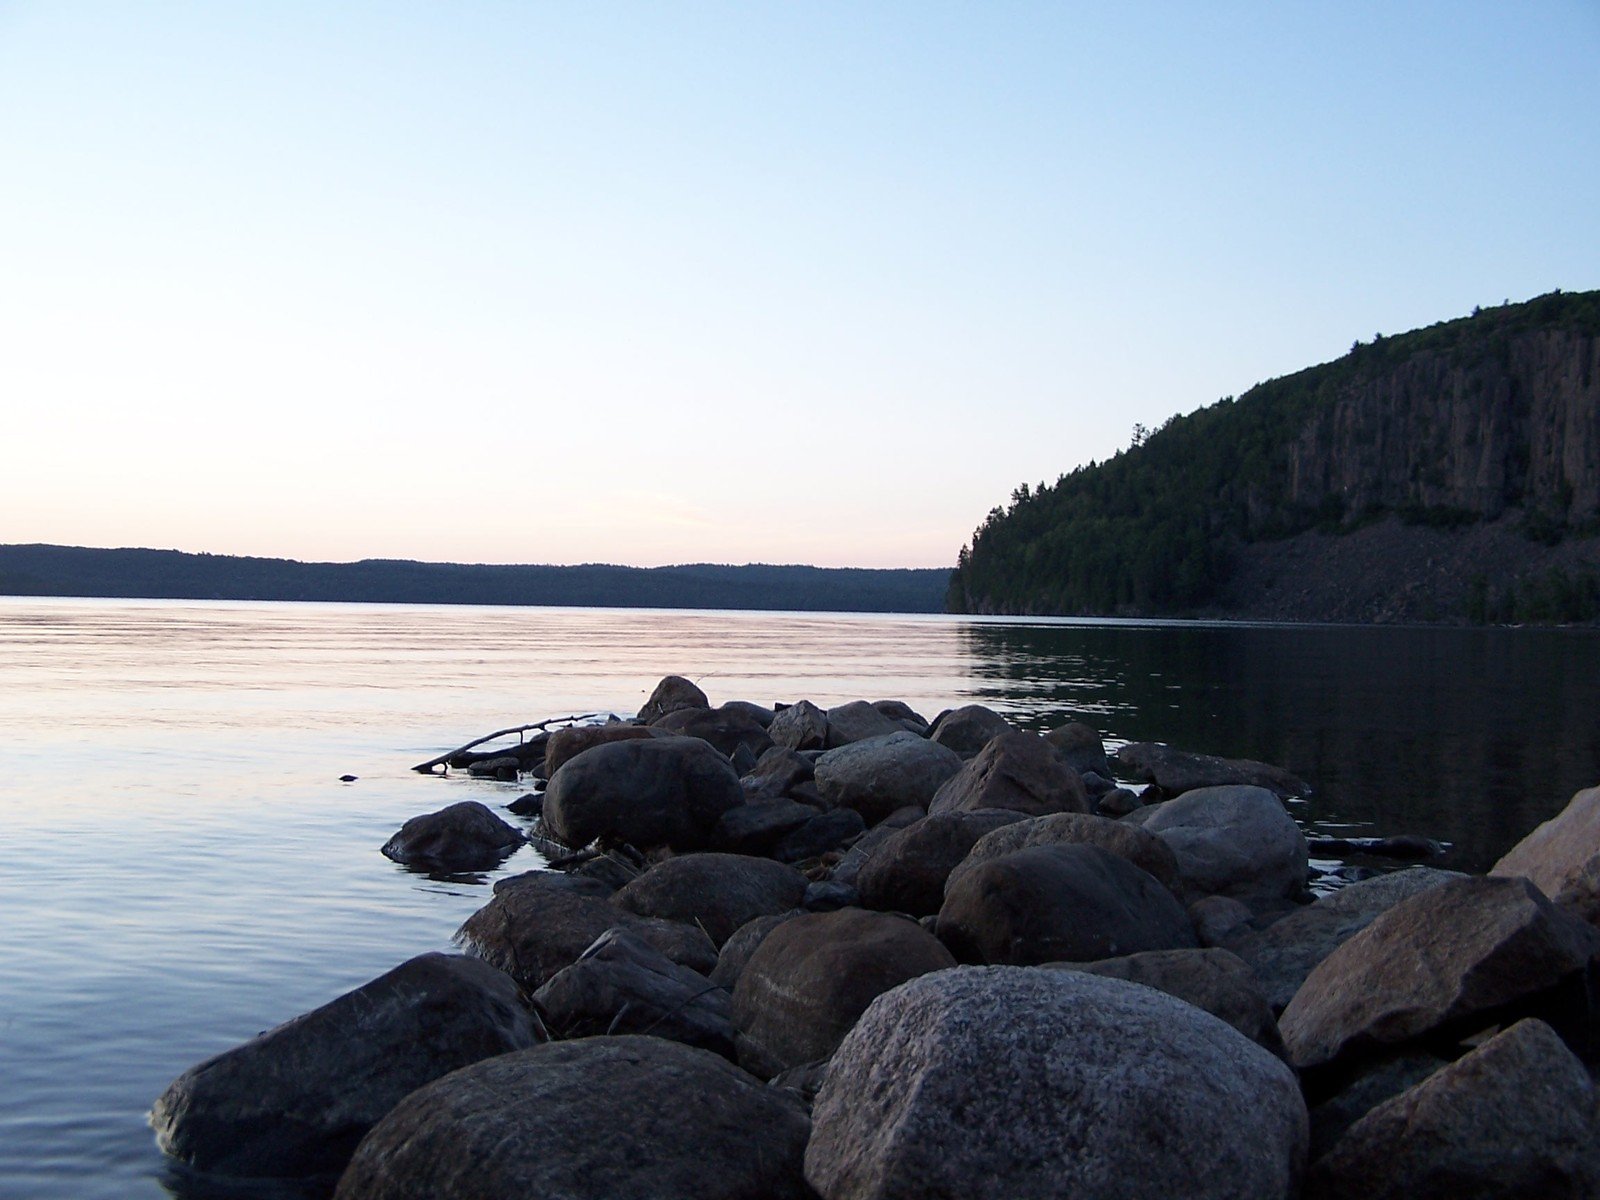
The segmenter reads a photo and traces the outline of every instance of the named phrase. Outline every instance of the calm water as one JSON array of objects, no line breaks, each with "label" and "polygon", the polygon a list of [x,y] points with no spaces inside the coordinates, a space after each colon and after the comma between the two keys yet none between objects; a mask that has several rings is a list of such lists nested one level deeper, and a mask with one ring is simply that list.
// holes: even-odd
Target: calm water
[{"label": "calm water", "polygon": [[[930,717],[949,704],[979,699],[1033,728],[1081,715],[1118,740],[1158,738],[1189,748],[1279,761],[1313,782],[1318,795],[1295,811],[1307,825],[1369,833],[1420,832],[1452,842],[1452,863],[1480,869],[1579,788],[1600,782],[1600,639],[1595,633],[984,622],[953,618],[0,599],[0,1010],[0,1196],[54,1198],[198,1196],[198,1190],[167,1172],[143,1121],[150,1102],[184,1068],[448,940],[459,922],[487,898],[487,882],[440,882],[396,868],[377,849],[405,818],[468,797],[503,803],[521,792],[516,786],[413,775],[408,765],[496,728],[567,712],[636,709],[662,673],[685,673],[720,700],[902,698]],[[502,872],[538,865],[526,848]]]}]

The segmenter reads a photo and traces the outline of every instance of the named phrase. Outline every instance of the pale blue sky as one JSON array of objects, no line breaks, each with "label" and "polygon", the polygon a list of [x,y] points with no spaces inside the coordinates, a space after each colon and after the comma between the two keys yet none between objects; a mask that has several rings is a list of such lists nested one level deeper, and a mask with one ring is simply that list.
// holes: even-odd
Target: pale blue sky
[{"label": "pale blue sky", "polygon": [[1132,430],[1345,351],[1350,343],[1551,290],[1600,288],[1600,3],[774,4],[0,3],[0,395],[4,400],[0,540],[148,546],[324,559],[376,556],[485,561],[806,561],[832,565],[947,565],[986,511],[1012,491],[1123,447]]}]

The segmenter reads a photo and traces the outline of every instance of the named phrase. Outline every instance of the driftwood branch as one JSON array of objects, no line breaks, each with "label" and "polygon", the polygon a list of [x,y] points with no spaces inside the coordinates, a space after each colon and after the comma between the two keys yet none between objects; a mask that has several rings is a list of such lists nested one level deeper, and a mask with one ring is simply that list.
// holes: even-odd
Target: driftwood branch
[{"label": "driftwood branch", "polygon": [[412,770],[421,773],[432,773],[436,767],[446,764],[453,758],[487,742],[514,734],[521,735],[530,731],[542,731],[553,725],[575,724],[611,714],[592,713],[588,714],[550,718],[542,721],[496,731],[478,738],[439,756],[414,766]]}]

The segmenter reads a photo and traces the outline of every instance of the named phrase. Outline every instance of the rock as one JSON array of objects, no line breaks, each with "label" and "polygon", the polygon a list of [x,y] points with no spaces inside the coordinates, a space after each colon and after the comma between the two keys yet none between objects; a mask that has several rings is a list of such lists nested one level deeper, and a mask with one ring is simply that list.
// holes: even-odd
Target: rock
[{"label": "rock", "polygon": [[518,797],[506,805],[507,809],[516,815],[527,817],[537,817],[541,815],[543,804],[543,794],[539,792],[530,792]]},{"label": "rock", "polygon": [[1061,812],[1088,812],[1089,805],[1080,777],[1048,744],[1034,734],[1011,731],[996,736],[937,791],[928,805],[930,814],[993,808],[1010,809],[1032,817]]},{"label": "rock", "polygon": [[972,704],[944,712],[935,722],[929,734],[930,739],[952,750],[964,758],[970,758],[978,754],[992,739],[1001,734],[1015,732],[1014,727],[996,712],[981,705]]},{"label": "rock", "polygon": [[943,945],[914,922],[891,915],[854,909],[805,915],[780,924],[761,941],[734,986],[732,1011],[740,1064],[760,1077],[769,1078],[785,1070],[829,1055],[876,996],[916,976],[956,965]]},{"label": "rock", "polygon": [[532,995],[553,1037],[567,1039],[604,1034],[647,1034],[710,1050],[732,1059],[734,1051],[729,994],[702,975],[675,963],[633,933],[614,928],[601,935],[574,963],[555,974]]},{"label": "rock", "polygon": [[185,1071],[156,1102],[150,1117],[160,1149],[202,1171],[228,1176],[306,1177],[338,1174],[363,1135],[400,1101],[422,1085],[476,1061],[533,1045],[537,1033],[511,979],[485,963],[455,955],[423,954],[348,994]]},{"label": "rock", "polygon": [[1353,1124],[1377,1106],[1421,1082],[1451,1061],[1424,1050],[1413,1050],[1361,1064],[1358,1074],[1342,1084],[1339,1092],[1310,1109],[1310,1143],[1309,1160],[1313,1163],[1327,1153]]},{"label": "rock", "polygon": [[502,755],[502,756],[480,759],[469,764],[466,769],[470,777],[496,779],[504,781],[515,781],[522,767],[522,761],[514,755]]},{"label": "rock", "polygon": [[736,854],[761,855],[768,854],[784,836],[800,828],[820,812],[817,808],[786,799],[778,799],[743,805],[727,810],[720,818],[711,842],[718,848]]},{"label": "rock", "polygon": [[877,999],[835,1052],[816,1102],[805,1176],[826,1200],[919,1200],[924,1197],[1027,1200],[1072,1196],[1111,1200],[1287,1200],[1296,1195],[1306,1144],[1306,1112],[1293,1076],[1283,1063],[1207,1013],[1148,987],[1072,972],[990,966],[923,975]]},{"label": "rock", "polygon": [[614,895],[611,902],[623,910],[647,917],[661,917],[701,927],[719,947],[741,926],[757,917],[779,913],[800,905],[807,889],[807,878],[792,867],[768,859],[725,853],[695,853],[670,858],[654,865]]},{"label": "rock", "polygon": [[739,976],[759,945],[771,931],[787,920],[803,915],[805,910],[798,908],[783,913],[759,917],[747,923],[723,944],[714,967],[710,974],[710,980],[731,994]]},{"label": "rock", "polygon": [[769,1082],[770,1087],[787,1089],[796,1093],[809,1110],[827,1077],[828,1059],[822,1059],[790,1068],[773,1077]]},{"label": "rock", "polygon": [[[1254,914],[1248,906],[1229,897],[1219,896],[1207,896],[1190,904],[1187,911],[1202,946],[1228,948],[1233,938],[1248,932]],[[1281,1011],[1280,1005],[1273,1011]]]},{"label": "rock", "polygon": [[825,749],[828,738],[828,723],[826,714],[809,701],[803,700],[778,711],[767,731],[776,746],[797,751]]},{"label": "rock", "polygon": [[1116,787],[1099,795],[1094,807],[1098,814],[1111,818],[1119,818],[1128,815],[1142,807],[1142,803],[1137,795],[1126,788]]},{"label": "rock", "polygon": [[544,822],[554,837],[572,847],[582,847],[601,837],[645,848],[667,844],[678,850],[701,849],[709,843],[722,813],[745,802],[736,772],[725,758],[704,741],[695,738],[663,737],[655,739],[613,742],[589,749],[567,762],[551,776],[544,805]]},{"label": "rock", "polygon": [[1138,828],[1084,813],[1059,813],[1010,823],[981,837],[966,857],[952,869],[945,887],[946,892],[967,871],[1021,849],[1042,845],[1086,844],[1098,846],[1130,862],[1176,893],[1179,887],[1178,868],[1174,853],[1162,840]]},{"label": "rock", "polygon": [[[1261,930],[1239,927],[1244,923],[1236,921],[1232,930],[1216,935],[1215,944],[1224,945],[1250,964],[1274,1012],[1282,1012],[1314,968],[1338,947],[1400,901],[1465,875],[1424,867],[1415,867],[1351,884],[1281,918]],[[1191,907],[1191,916],[1203,904],[1222,902],[1227,898],[1213,896]]]},{"label": "rock", "polygon": [[1145,952],[1088,963],[1046,963],[1051,968],[1077,970],[1149,986],[1206,1010],[1273,1054],[1284,1058],[1286,1053],[1275,1019],[1248,966],[1234,954],[1222,949],[1182,949]]},{"label": "rock", "polygon": [[963,768],[956,754],[915,734],[901,730],[886,736],[861,739],[825,753],[815,764],[815,780],[820,792],[829,805],[855,808],[869,826],[876,824],[898,809],[908,806],[926,806],[943,784]]},{"label": "rock", "polygon": [[827,748],[834,749],[858,741],[886,736],[905,731],[899,723],[885,716],[864,700],[852,702],[831,708],[827,712]]},{"label": "rock", "polygon": [[939,937],[962,962],[1023,965],[1062,961],[1087,962],[1151,950],[1195,947],[1196,941],[1187,917],[1170,891],[1145,872],[1097,845],[1073,844],[1030,847],[978,865],[950,884],[936,924]]},{"label": "rock", "polygon": [[659,682],[637,716],[638,721],[645,725],[652,725],[662,717],[681,709],[710,708],[709,701],[705,694],[698,686],[681,676],[668,675]]},{"label": "rock", "polygon": [[747,701],[734,700],[726,702],[720,706],[719,711],[739,714],[755,721],[765,729],[769,726],[775,718],[776,713],[773,709]]},{"label": "rock", "polygon": [[858,836],[833,868],[832,878],[837,881],[853,885],[859,882],[859,873],[884,844],[898,832],[927,814],[923,813],[910,821],[898,823],[894,814],[879,825]]},{"label": "rock", "polygon": [[873,707],[881,714],[908,730],[921,736],[927,736],[930,729],[929,723],[914,710],[899,700],[881,700],[873,702]]},{"label": "rock", "polygon": [[1303,1071],[1329,1067],[1378,1048],[1395,1047],[1432,1033],[1454,1036],[1507,1018],[1576,1005],[1579,1025],[1588,1023],[1594,956],[1600,953],[1600,932],[1552,904],[1522,878],[1466,878],[1447,882],[1399,902],[1337,948],[1312,971],[1283,1013],[1280,1026],[1293,1063]]},{"label": "rock", "polygon": [[523,834],[478,801],[462,801],[435,812],[408,819],[380,850],[385,856],[398,863],[446,871],[491,870],[527,841]]},{"label": "rock", "polygon": [[1305,837],[1273,792],[1253,785],[1197,788],[1163,804],[1142,823],[1143,829],[1165,840],[1175,853],[1183,882],[1195,895],[1222,894],[1250,902],[1293,898],[1304,891],[1309,872]]},{"label": "rock", "polygon": [[808,1200],[800,1166],[810,1127],[803,1105],[793,1093],[765,1086],[715,1054],[655,1037],[598,1037],[544,1045],[484,1062],[431,1084],[408,1097],[362,1142],[338,1187],[337,1200],[466,1200],[470,1198],[559,1197],[563,1200],[618,1200],[626,1196],[655,1200]]},{"label": "rock", "polygon": [[741,746],[751,757],[749,766],[753,767],[761,754],[774,746],[766,728],[750,716],[735,710],[699,708],[687,708],[673,711],[653,722],[653,727],[671,735],[702,738],[730,759],[739,754]]},{"label": "rock", "polygon": [[573,884],[590,884],[607,895],[602,884],[547,872],[535,872],[518,878],[512,886],[497,887],[493,899],[466,920],[455,936],[464,949],[509,974],[530,994],[575,960],[607,930],[619,927],[635,934],[675,962],[706,974],[713,969],[717,956],[715,946],[703,930],[676,921],[636,916]]},{"label": "rock", "polygon": [[778,862],[797,863],[823,855],[844,845],[865,832],[865,824],[860,814],[853,809],[843,808],[817,814],[805,824],[780,840],[770,853]]},{"label": "rock", "polygon": [[1109,781],[1112,774],[1100,734],[1090,726],[1079,722],[1070,722],[1046,732],[1043,737],[1073,769],[1084,775],[1091,772]]},{"label": "rock", "polygon": [[1596,1149],[1596,1089],[1584,1069],[1548,1024],[1524,1019],[1465,1056],[1379,1106],[1355,1123],[1307,1175],[1306,1200],[1456,1200],[1460,1197],[1590,1197],[1600,1194],[1600,1156]]},{"label": "rock", "polygon": [[931,815],[895,832],[862,867],[855,879],[862,903],[866,908],[902,912],[917,916],[937,913],[943,902],[946,880],[953,869],[966,858],[976,842],[988,833],[1026,818],[1011,810],[991,809]]},{"label": "rock", "polygon": [[1167,796],[1174,796],[1197,789],[1234,785],[1265,788],[1280,797],[1309,795],[1311,790],[1305,782],[1282,768],[1252,760],[1228,759],[1182,751],[1162,743],[1140,742],[1126,744],[1117,751],[1114,762],[1120,774],[1157,785]]},{"label": "rock", "polygon": [[1552,901],[1592,924],[1600,925],[1600,786],[1577,792],[1562,812],[1530,833],[1491,868],[1490,875],[1528,878]]},{"label": "rock", "polygon": [[859,892],[854,886],[834,880],[827,880],[809,883],[801,907],[810,912],[832,912],[843,908],[860,906]]},{"label": "rock", "polygon": [[797,785],[811,781],[814,776],[814,764],[794,751],[780,746],[773,746],[760,756],[754,769],[741,777],[741,785],[752,802],[760,798],[776,798],[785,796]]},{"label": "rock", "polygon": [[1437,841],[1417,835],[1403,834],[1387,837],[1368,837],[1346,838],[1319,837],[1308,839],[1308,849],[1314,854],[1340,856],[1358,854],[1402,860],[1417,860],[1440,857],[1444,854],[1444,846]]},{"label": "rock", "polygon": [[665,736],[662,732],[649,726],[611,722],[606,724],[570,726],[552,731],[546,744],[544,766],[547,777],[553,774],[568,761],[583,752],[596,746],[616,741],[649,739]]}]

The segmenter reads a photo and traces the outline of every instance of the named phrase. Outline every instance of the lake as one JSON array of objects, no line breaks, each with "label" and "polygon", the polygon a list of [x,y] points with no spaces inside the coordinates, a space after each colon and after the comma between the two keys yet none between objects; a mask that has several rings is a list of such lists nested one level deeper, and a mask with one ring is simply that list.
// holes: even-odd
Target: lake
[{"label": "lake", "polygon": [[1276,761],[1312,782],[1316,794],[1292,810],[1308,829],[1364,834],[1422,833],[1451,843],[1446,865],[1480,870],[1579,789],[1600,782],[1600,635],[1596,631],[1259,626],[764,613],[0,599],[0,742],[7,750],[0,813],[0,1195],[67,1199],[221,1195],[171,1170],[156,1151],[143,1114],[171,1079],[192,1064],[360,984],[419,952],[447,947],[455,927],[486,900],[492,878],[540,865],[531,847],[480,881],[437,881],[390,864],[377,850],[406,818],[469,797],[500,805],[524,790],[515,785],[416,775],[409,766],[494,729],[567,713],[636,710],[663,673],[693,677],[714,701],[903,699],[928,717],[955,703],[984,702],[1029,729],[1085,718],[1114,741],[1160,739],[1188,749]]}]

